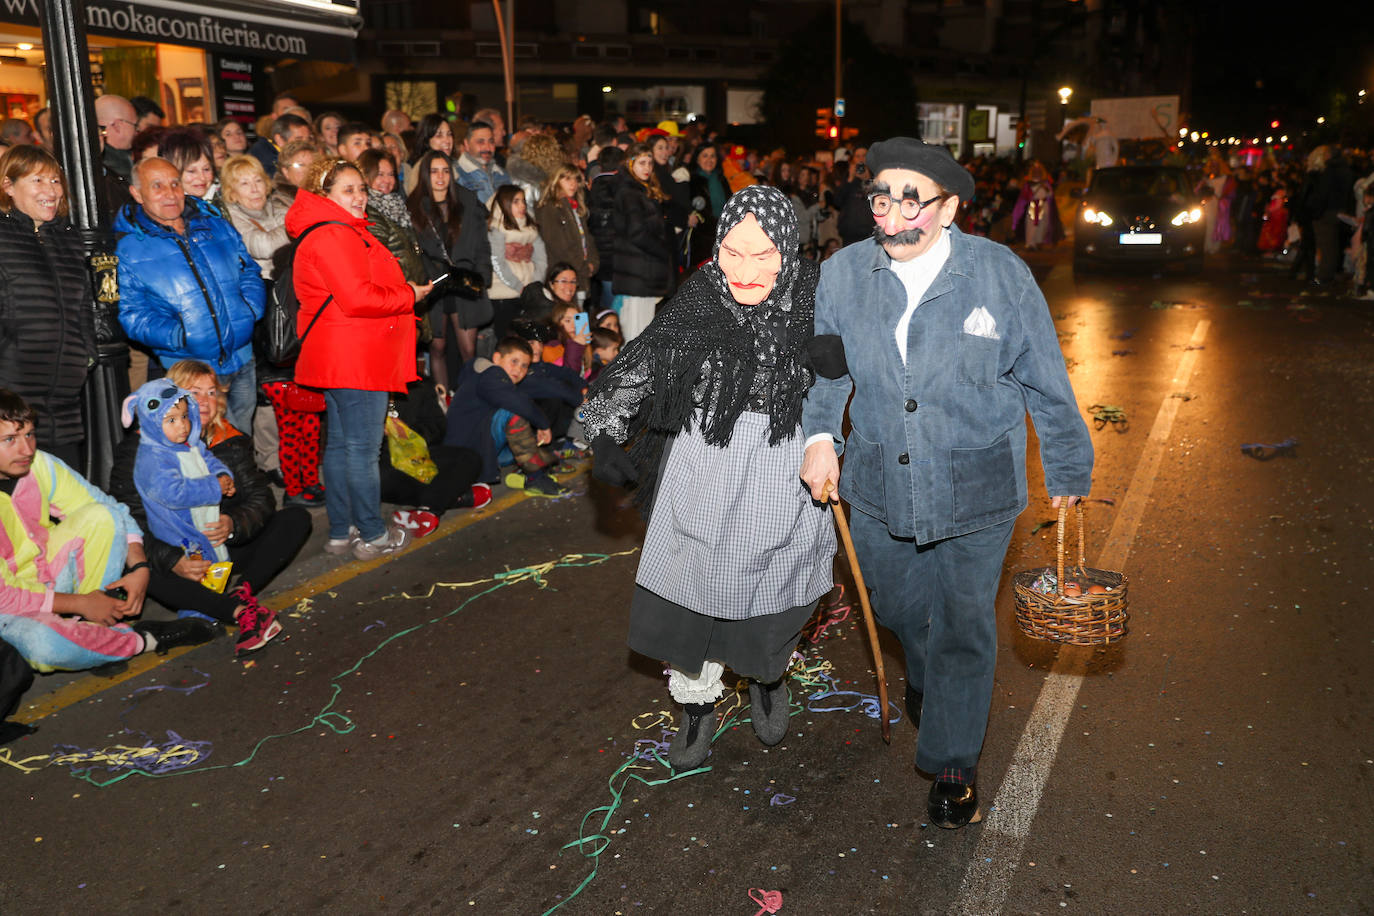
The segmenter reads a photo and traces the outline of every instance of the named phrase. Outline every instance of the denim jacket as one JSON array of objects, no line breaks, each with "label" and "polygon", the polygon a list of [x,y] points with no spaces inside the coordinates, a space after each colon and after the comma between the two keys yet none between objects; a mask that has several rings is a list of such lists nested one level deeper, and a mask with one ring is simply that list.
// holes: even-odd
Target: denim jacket
[{"label": "denim jacket", "polygon": [[[817,292],[815,333],[842,337],[849,374],[836,379],[818,378],[803,407],[805,435],[830,434],[846,457],[838,491],[854,507],[885,523],[892,534],[923,543],[976,531],[1014,518],[1027,506],[1025,413],[1030,412],[1038,433],[1047,488],[1051,495],[1087,495],[1091,481],[1094,448],[1074,397],[1047,304],[1026,264],[1005,246],[951,229],[951,253],[911,317],[905,367],[893,334],[907,303],[905,288],[890,268],[891,259],[877,243],[863,242],[842,249],[824,263]],[[851,434],[843,444],[838,437],[850,392]]]},{"label": "denim jacket", "polygon": [[473,192],[483,204],[488,207],[495,193],[501,186],[514,183],[508,174],[494,161],[490,164],[490,168],[484,168],[480,162],[466,153],[462,153],[454,161],[454,179],[463,187]]}]

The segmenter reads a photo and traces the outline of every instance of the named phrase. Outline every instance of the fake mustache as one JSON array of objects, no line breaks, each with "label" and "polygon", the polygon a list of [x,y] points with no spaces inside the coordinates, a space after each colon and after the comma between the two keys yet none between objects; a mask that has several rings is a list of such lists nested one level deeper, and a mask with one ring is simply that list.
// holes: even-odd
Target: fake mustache
[{"label": "fake mustache", "polygon": [[905,229],[893,234],[889,234],[884,231],[881,225],[874,225],[874,240],[880,244],[913,245],[919,243],[924,236],[926,230],[920,227]]}]

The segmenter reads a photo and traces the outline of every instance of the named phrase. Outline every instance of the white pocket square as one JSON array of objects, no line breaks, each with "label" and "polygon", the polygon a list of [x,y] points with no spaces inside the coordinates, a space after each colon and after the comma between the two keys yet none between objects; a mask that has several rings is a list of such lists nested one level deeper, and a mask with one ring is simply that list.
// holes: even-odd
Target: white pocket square
[{"label": "white pocket square", "polygon": [[994,318],[985,308],[980,306],[974,309],[966,318],[963,324],[964,333],[974,336],[993,340],[1000,339]]}]

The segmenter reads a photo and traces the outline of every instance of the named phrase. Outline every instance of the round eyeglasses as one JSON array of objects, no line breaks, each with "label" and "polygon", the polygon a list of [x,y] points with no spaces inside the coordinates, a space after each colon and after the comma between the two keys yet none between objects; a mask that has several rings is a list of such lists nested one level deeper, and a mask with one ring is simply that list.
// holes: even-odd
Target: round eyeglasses
[{"label": "round eyeglasses", "polygon": [[[913,198],[902,198],[899,203],[899,210],[902,217],[908,220],[915,220],[925,207],[944,199],[944,195],[938,194],[923,202]],[[868,198],[870,209],[874,216],[883,217],[887,215],[892,208],[893,200],[889,194],[883,193],[871,193]]]}]

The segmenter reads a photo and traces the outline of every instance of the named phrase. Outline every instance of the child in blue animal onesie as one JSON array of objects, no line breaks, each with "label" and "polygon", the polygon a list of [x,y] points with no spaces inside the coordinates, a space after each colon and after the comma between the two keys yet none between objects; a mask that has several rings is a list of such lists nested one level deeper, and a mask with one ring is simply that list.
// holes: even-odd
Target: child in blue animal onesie
[{"label": "child in blue animal onesie", "polygon": [[218,520],[220,499],[235,492],[233,477],[225,465],[208,450],[201,437],[200,416],[190,393],[161,378],[142,385],[124,404],[126,420],[132,409],[139,419],[140,439],[133,478],[144,504],[149,530],[159,539],[216,563],[230,559],[225,545],[213,545],[203,530]]}]

